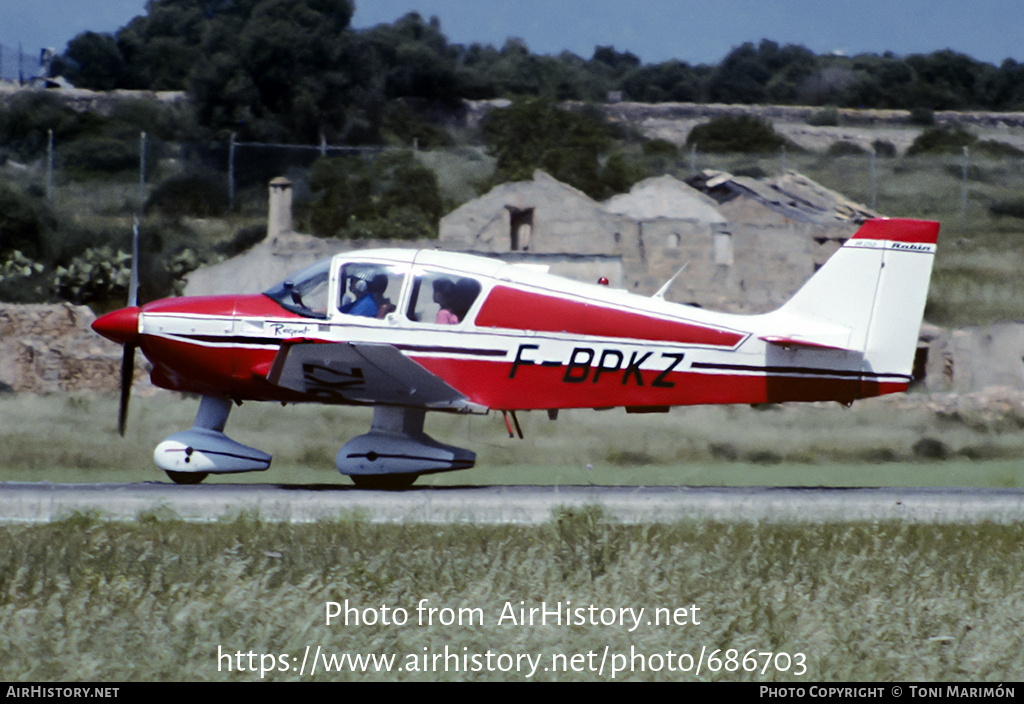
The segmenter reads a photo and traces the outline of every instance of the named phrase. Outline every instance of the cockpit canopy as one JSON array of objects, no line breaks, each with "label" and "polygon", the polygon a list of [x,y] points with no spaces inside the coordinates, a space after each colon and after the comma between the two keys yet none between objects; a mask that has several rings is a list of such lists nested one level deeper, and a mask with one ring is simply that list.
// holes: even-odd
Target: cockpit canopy
[{"label": "cockpit canopy", "polygon": [[[288,311],[304,317],[330,320],[338,316],[351,316],[373,320],[383,320],[393,313],[407,323],[435,325],[457,325],[465,322],[483,290],[481,279],[437,266],[420,266],[413,262],[377,261],[373,259],[347,261],[342,257],[318,262],[263,292]],[[332,281],[332,272],[336,272],[336,283]]]},{"label": "cockpit canopy", "polygon": [[286,309],[301,316],[324,319],[328,318],[328,309],[331,260],[323,260],[312,265],[279,283],[263,293]]}]

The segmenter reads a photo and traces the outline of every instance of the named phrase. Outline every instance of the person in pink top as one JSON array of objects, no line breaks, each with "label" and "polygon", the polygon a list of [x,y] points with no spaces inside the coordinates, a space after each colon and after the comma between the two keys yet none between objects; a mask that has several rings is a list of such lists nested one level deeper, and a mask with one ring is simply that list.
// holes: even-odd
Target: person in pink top
[{"label": "person in pink top", "polygon": [[440,307],[434,322],[437,324],[453,325],[459,323],[459,317],[449,309],[449,299],[454,288],[454,283],[448,279],[438,279],[433,284],[433,299]]}]

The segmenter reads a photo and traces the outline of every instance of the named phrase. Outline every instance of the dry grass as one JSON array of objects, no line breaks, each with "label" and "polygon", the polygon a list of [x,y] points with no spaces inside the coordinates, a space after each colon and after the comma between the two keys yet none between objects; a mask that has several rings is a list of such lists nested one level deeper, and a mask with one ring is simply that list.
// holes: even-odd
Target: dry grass
[{"label": "dry grass", "polygon": [[[754,409],[745,406],[680,408],[664,415],[626,416],[621,412],[567,411],[554,423],[541,413],[519,414],[526,440],[509,439],[500,415],[464,417],[433,413],[427,420],[426,431],[441,441],[473,449],[479,454],[476,469],[420,478],[419,485],[487,484],[922,486],[1024,487],[1024,471],[1016,461],[1024,452],[1024,409],[1008,403],[992,411],[961,404],[952,412],[925,396],[861,401],[849,409],[836,404],[788,405]],[[89,394],[66,396],[0,395],[0,476],[4,480],[73,482],[166,480],[152,462],[152,449],[166,436],[190,426],[199,401],[164,392],[132,401],[128,433],[123,440],[116,435],[116,398]],[[274,463],[267,473],[210,478],[215,482],[347,483],[334,469],[334,457],[343,442],[369,429],[369,409],[248,403],[234,410],[227,429],[231,437],[274,454]]]},{"label": "dry grass", "polygon": [[[845,524],[813,526],[682,524],[639,527],[611,525],[590,509],[560,513],[542,527],[378,526],[352,521],[299,526],[268,524],[249,517],[205,527],[149,515],[128,526],[77,516],[45,526],[0,528],[0,672],[7,681],[260,680],[260,672],[229,670],[219,651],[275,655],[274,662],[256,657],[266,680],[525,680],[526,672],[455,671],[408,672],[408,657],[452,651],[462,654],[531,654],[549,666],[554,655],[600,653],[661,656],[661,671],[618,671],[616,679],[653,680],[844,681],[1015,681],[1024,673],[1021,639],[1024,596],[1018,577],[1024,567],[1021,526],[928,526]],[[530,607],[567,600],[578,606],[646,608],[639,628],[587,624],[568,626],[497,623],[506,603]],[[734,671],[670,672],[664,666],[667,653],[698,655],[702,649],[727,651],[805,654],[806,673]],[[300,676],[297,669],[307,645],[331,654],[377,654],[397,656],[402,672],[334,672]],[[325,625],[325,604],[346,601],[359,609],[407,608],[411,621],[405,625]],[[480,621],[419,626],[415,607],[421,598],[437,608],[479,609]],[[647,622],[654,608],[689,608],[701,623],[654,627]],[[603,673],[537,671],[536,680],[611,680],[610,662]],[[272,671],[285,653],[296,670]]]},{"label": "dry grass", "polygon": [[[182,523],[168,509],[155,509],[123,525],[80,514],[42,526],[0,526],[0,676],[9,681],[260,680],[261,674],[217,654],[254,653],[265,680],[524,680],[524,672],[458,671],[438,655],[530,654],[548,668],[556,657],[620,656],[642,654],[651,669],[616,672],[616,680],[885,681],[1015,681],[1024,673],[1021,647],[1024,553],[1021,525],[926,526],[891,523],[614,525],[594,508],[559,511],[546,526],[372,525],[356,518],[305,525],[275,524],[249,514],[208,525]],[[622,418],[621,413],[567,412],[554,424],[540,414],[523,414],[527,441],[507,440],[500,418],[431,417],[428,432],[481,451],[479,469],[426,478],[425,483],[595,483],[1024,486],[1018,460],[966,460],[963,449],[987,447],[1020,455],[1022,418],[1013,410],[962,409],[954,413],[882,400],[845,409],[832,404],[767,409],[695,408],[660,416]],[[121,441],[113,429],[117,400],[98,396],[0,397],[0,466],[5,480],[137,481],[163,478],[151,464],[150,450],[158,439],[189,424],[197,402],[165,394],[133,400],[129,438]],[[276,452],[274,470],[231,480],[312,483],[343,482],[330,462],[339,443],[369,426],[367,410],[247,404],[236,410],[228,429],[241,440]],[[622,627],[605,625],[527,626],[497,622],[506,604],[529,607],[566,601],[603,608],[699,608],[700,625]],[[360,609],[404,608],[414,621],[420,598],[439,608],[478,609],[484,620],[462,625],[325,625],[325,604],[346,601]],[[295,669],[308,647],[326,654],[392,656],[403,671],[338,671],[301,675]],[[750,651],[805,655],[806,673],[724,669],[731,650],[734,664]],[[667,653],[697,655],[719,649],[720,669],[671,673],[666,668]],[[611,672],[540,670],[531,677],[540,680],[610,680]],[[922,437],[941,443],[950,459],[928,459],[919,446]],[[407,666],[426,653],[435,672],[411,672]],[[878,463],[865,463],[864,454],[879,453]]]}]

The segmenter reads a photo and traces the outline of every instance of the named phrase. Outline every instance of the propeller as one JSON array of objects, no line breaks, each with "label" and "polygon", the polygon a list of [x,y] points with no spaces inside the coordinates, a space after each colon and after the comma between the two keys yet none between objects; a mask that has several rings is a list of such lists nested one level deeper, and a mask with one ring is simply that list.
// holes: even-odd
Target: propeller
[{"label": "propeller", "polygon": [[[133,341],[124,343],[123,350],[120,386],[120,396],[118,418],[118,430],[121,437],[125,434],[128,410],[134,374],[136,345]],[[138,266],[139,254],[139,219],[135,215],[133,225],[132,254],[128,301],[128,308],[136,308],[138,304],[139,270]]]},{"label": "propeller", "polygon": [[131,389],[134,375],[134,363],[136,346],[132,344],[125,344],[122,359],[120,393],[120,399],[118,417],[118,430],[121,437],[124,437],[125,433]]},{"label": "propeller", "polygon": [[140,310],[138,303],[139,273],[138,269],[139,253],[139,227],[137,217],[134,222],[133,233],[131,273],[129,285],[128,306],[106,314],[93,322],[92,327],[99,334],[123,346],[120,387],[120,400],[118,418],[118,428],[120,435],[124,436],[134,371],[135,352],[139,342],[139,322]]}]

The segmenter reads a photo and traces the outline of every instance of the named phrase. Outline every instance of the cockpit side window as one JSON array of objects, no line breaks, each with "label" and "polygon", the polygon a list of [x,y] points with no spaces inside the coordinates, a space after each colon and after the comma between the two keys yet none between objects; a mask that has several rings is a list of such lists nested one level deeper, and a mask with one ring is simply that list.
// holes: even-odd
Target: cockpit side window
[{"label": "cockpit side window", "polygon": [[421,271],[416,274],[406,314],[407,318],[415,322],[446,325],[453,325],[462,323],[478,297],[482,288],[480,282],[474,278],[433,271]]},{"label": "cockpit side window", "polygon": [[382,264],[362,263],[349,263],[342,267],[339,277],[339,287],[340,293],[339,312],[343,314],[373,319],[383,319],[390,313],[396,310],[396,302],[401,292],[404,278],[404,268]]},{"label": "cockpit side window", "polygon": [[323,260],[301,271],[264,292],[269,297],[286,309],[301,316],[326,319],[329,293],[330,260]]}]

